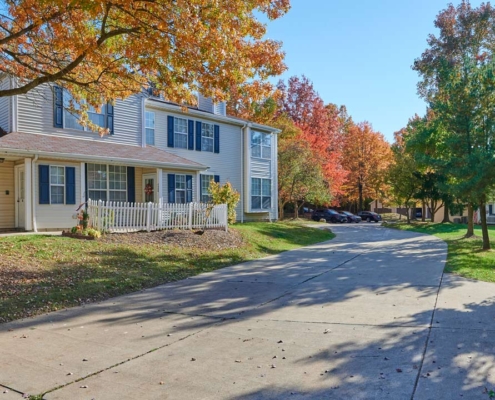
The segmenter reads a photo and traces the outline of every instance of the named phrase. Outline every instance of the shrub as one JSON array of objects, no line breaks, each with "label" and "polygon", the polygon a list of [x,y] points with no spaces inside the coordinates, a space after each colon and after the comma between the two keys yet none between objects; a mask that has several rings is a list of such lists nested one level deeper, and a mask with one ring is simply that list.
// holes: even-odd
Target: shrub
[{"label": "shrub", "polygon": [[96,238],[96,239],[101,237],[101,232],[99,230],[92,228],[90,228],[85,231],[85,232],[88,236]]},{"label": "shrub", "polygon": [[208,191],[211,195],[213,204],[227,204],[228,212],[228,223],[233,225],[236,221],[236,213],[235,209],[240,199],[240,194],[232,186],[230,182],[226,182],[223,186],[211,180]]}]

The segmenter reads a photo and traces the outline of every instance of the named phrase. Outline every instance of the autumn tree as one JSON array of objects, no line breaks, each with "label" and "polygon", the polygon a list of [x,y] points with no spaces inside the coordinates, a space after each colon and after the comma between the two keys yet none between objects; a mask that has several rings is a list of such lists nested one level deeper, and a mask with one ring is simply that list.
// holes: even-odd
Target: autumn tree
[{"label": "autumn tree", "polygon": [[373,131],[371,124],[366,122],[350,126],[345,135],[343,150],[343,167],[348,173],[344,186],[346,195],[347,202],[357,202],[359,210],[364,210],[364,199],[376,199],[383,195],[386,183],[385,175],[392,158],[392,154],[389,145],[385,140],[382,134]]},{"label": "autumn tree", "polygon": [[277,86],[279,93],[278,101],[280,113],[288,116],[301,131],[301,140],[307,142],[318,160],[322,161],[322,169],[325,179],[328,183],[330,192],[334,200],[341,192],[346,173],[341,164],[342,138],[340,134],[339,108],[333,107],[327,107],[322,99],[317,93],[309,79],[304,77],[291,77],[286,84],[280,81]]},{"label": "autumn tree", "polygon": [[[460,193],[469,193],[472,200],[469,211],[472,217],[472,205],[474,201],[481,210],[483,239],[483,249],[490,249],[490,242],[486,223],[485,206],[489,195],[495,184],[494,150],[495,120],[493,105],[495,98],[495,81],[494,77],[495,63],[495,32],[492,28],[495,24],[495,10],[489,3],[483,4],[478,8],[472,8],[469,1],[464,1],[457,7],[451,5],[437,16],[435,24],[439,31],[438,36],[430,35],[428,41],[429,47],[414,64],[414,69],[420,73],[422,79],[418,85],[420,95],[426,99],[445,127],[443,139],[443,161],[451,176],[450,180]],[[473,235],[471,217],[468,235]]]},{"label": "autumn tree", "polygon": [[0,71],[16,78],[15,88],[0,90],[0,97],[22,94],[44,84],[54,84],[67,88],[78,102],[84,100],[95,108],[105,102],[127,97],[150,85],[168,100],[182,103],[195,104],[194,93],[200,90],[206,96],[219,100],[225,100],[233,86],[255,98],[264,97],[272,88],[265,80],[284,71],[283,54],[280,42],[264,38],[266,27],[259,17],[275,20],[285,14],[290,8],[289,0],[220,0],[216,1],[194,0],[132,0],[93,1],[87,0],[70,1],[62,0],[2,0],[0,4]]}]

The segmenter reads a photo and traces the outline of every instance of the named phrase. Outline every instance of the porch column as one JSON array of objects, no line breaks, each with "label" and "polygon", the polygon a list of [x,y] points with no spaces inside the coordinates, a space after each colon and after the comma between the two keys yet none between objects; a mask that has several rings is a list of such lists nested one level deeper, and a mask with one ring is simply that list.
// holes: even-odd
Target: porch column
[{"label": "porch column", "polygon": [[80,166],[80,194],[81,192],[80,204],[86,202],[86,176],[85,171],[86,173],[85,166],[86,165],[83,161]]},{"label": "porch column", "polygon": [[24,163],[25,168],[24,169],[25,178],[24,185],[24,194],[25,220],[25,227],[26,231],[33,231],[33,213],[32,215],[33,200],[32,202],[33,197],[32,193],[33,187],[32,164],[31,158],[25,158]]},{"label": "porch column", "polygon": [[201,201],[201,184],[200,171],[197,171],[196,176],[196,202],[200,203]]},{"label": "porch column", "polygon": [[157,185],[156,191],[158,195],[158,202],[163,201],[163,171],[161,168],[157,168],[157,174],[156,172],[157,177],[157,181],[156,185]]}]

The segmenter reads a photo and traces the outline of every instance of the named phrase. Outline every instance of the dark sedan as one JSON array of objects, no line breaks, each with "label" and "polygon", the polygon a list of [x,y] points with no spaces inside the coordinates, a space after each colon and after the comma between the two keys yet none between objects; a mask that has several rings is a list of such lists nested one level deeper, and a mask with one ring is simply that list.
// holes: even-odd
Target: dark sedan
[{"label": "dark sedan", "polygon": [[362,218],[349,212],[344,211],[340,213],[340,214],[346,217],[348,223],[358,223],[362,221]]},{"label": "dark sedan", "polygon": [[375,222],[376,223],[381,221],[382,219],[381,215],[378,214],[373,212],[367,211],[362,211],[358,213],[358,217],[359,215],[363,221],[371,222]]},{"label": "dark sedan", "polygon": [[347,218],[336,211],[331,209],[321,209],[313,211],[312,215],[312,219],[315,221],[321,221],[319,220],[324,219],[328,222],[337,223],[337,222],[342,223],[346,222]]}]

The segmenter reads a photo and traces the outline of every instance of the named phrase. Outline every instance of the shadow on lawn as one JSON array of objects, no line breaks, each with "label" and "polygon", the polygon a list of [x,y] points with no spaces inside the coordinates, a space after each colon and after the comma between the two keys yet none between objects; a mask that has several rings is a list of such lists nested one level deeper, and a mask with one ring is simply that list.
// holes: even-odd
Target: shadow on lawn
[{"label": "shadow on lawn", "polygon": [[[43,331],[63,331],[66,336],[77,335],[76,328],[83,324],[90,338],[117,326],[121,331],[143,323],[143,348],[157,348],[156,343],[167,343],[167,329],[151,331],[152,326],[180,315],[208,316],[188,322],[187,328],[176,325],[176,340],[207,327],[212,336],[215,330],[227,330],[251,320],[244,334],[260,339],[244,342],[250,352],[263,351],[268,364],[281,346],[258,326],[279,322],[285,323],[283,328],[271,328],[286,349],[287,361],[277,360],[277,369],[268,370],[264,377],[256,367],[249,369],[247,362],[239,365],[242,371],[235,379],[240,391],[227,391],[230,380],[215,388],[216,397],[242,400],[291,398],[324,399],[410,399],[418,378],[417,399],[440,398],[481,398],[484,386],[495,385],[494,338],[480,328],[461,332],[450,321],[468,321],[471,314],[489,315],[495,305],[493,299],[483,304],[465,304],[464,311],[440,307],[438,318],[440,324],[431,330],[425,362],[421,364],[438,289],[442,263],[446,256],[445,245],[439,240],[403,232],[395,243],[388,240],[388,232],[367,227],[348,227],[346,233],[356,238],[356,243],[337,241],[296,250],[260,261],[253,261],[195,278],[169,284],[81,308],[49,314],[34,321],[26,320],[0,325],[0,341],[9,328],[19,334],[35,326]],[[190,368],[185,366],[194,355],[192,346],[176,350],[183,359],[182,367],[168,365],[165,350],[157,350],[163,357],[163,369],[175,379],[165,384],[201,389],[209,379],[218,380],[218,374],[228,376],[232,367],[226,366],[222,355],[240,345],[229,341],[211,342],[212,338],[198,338],[196,344],[207,353],[195,366],[195,379],[191,380]],[[154,265],[173,260],[166,255],[151,257],[130,251],[110,252],[105,255],[110,264],[132,260],[138,265],[144,262]],[[62,346],[51,355],[54,363],[69,357]],[[36,361],[41,343],[26,342],[23,346],[34,346],[29,354]],[[456,290],[462,283],[450,282],[443,290]],[[324,334],[322,330],[334,327],[335,333]],[[267,341],[273,341],[273,348],[265,350]],[[495,322],[491,321],[487,328],[495,330]],[[207,260],[213,267],[218,260]],[[354,319],[352,310],[360,310]],[[137,265],[133,273],[140,274]],[[79,346],[89,346],[84,340]],[[75,375],[71,381],[84,376]],[[53,388],[46,382],[46,390]]]}]

